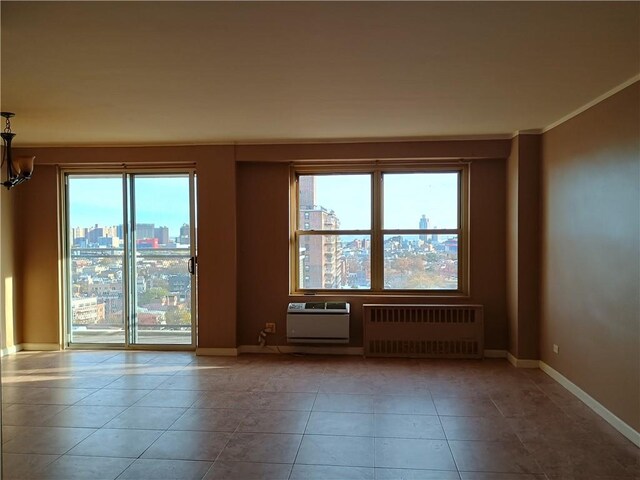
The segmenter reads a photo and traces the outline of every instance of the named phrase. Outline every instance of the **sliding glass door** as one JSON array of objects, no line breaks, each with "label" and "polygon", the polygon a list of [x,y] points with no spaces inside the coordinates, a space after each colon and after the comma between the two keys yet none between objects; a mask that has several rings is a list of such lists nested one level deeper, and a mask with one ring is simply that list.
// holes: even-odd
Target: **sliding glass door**
[{"label": "sliding glass door", "polygon": [[125,264],[126,255],[124,229],[125,207],[123,175],[68,175],[67,180],[67,249],[69,261],[67,285],[69,340],[74,343],[125,344],[126,297],[127,287]]},{"label": "sliding glass door", "polygon": [[189,175],[135,175],[131,177],[132,209],[132,223],[135,242],[131,242],[133,264],[131,270],[134,283],[132,308],[134,313],[131,325],[131,344],[192,344],[192,261],[190,181]]},{"label": "sliding glass door", "polygon": [[196,259],[194,197],[195,179],[193,172],[154,172],[146,173],[65,174],[66,252],[66,329],[68,346],[121,346],[135,348],[153,346],[195,346],[195,323]]}]

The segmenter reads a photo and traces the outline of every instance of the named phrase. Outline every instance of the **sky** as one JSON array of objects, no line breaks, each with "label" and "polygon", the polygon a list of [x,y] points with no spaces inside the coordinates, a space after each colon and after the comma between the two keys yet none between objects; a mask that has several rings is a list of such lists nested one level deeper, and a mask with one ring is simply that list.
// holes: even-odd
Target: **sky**
[{"label": "sky", "polygon": [[[423,214],[429,219],[429,228],[457,228],[458,173],[435,173],[385,174],[383,180],[384,216],[384,229],[418,229],[420,219]],[[371,184],[369,175],[344,175],[316,175],[316,204],[335,211],[341,223],[340,229],[370,229],[370,212]]]},{"label": "sky", "polygon": [[[189,176],[185,174],[159,177],[151,175],[143,175],[135,176],[135,223],[154,223],[156,227],[163,226],[169,227],[169,237],[179,236],[179,229],[185,223],[189,224]],[[99,177],[91,176],[71,175],[69,179],[69,227],[89,227],[97,224],[101,226],[114,226],[123,224],[123,212],[122,177],[118,175],[103,175]]]},{"label": "sky", "polygon": [[[457,228],[457,197],[458,181],[456,173],[423,173],[401,174],[384,174],[383,190],[384,196],[384,229],[418,229],[421,215],[427,215],[430,228]],[[153,223],[157,226],[169,226],[169,237],[179,236],[179,228],[185,223],[189,223],[189,177],[185,174],[167,176],[135,175],[136,223]],[[95,176],[70,175],[69,182],[70,227],[111,226],[122,224],[122,177],[118,174]],[[316,203],[330,210],[334,210],[341,222],[341,229],[369,229],[371,214],[371,184],[369,175],[354,174],[316,175]]]}]

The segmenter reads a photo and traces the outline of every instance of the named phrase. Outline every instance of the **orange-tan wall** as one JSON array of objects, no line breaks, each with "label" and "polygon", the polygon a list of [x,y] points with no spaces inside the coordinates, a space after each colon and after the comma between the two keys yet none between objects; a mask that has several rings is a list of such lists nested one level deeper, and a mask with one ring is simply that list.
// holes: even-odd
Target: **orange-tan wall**
[{"label": "orange-tan wall", "polygon": [[[640,429],[640,83],[636,83],[543,135],[542,208],[541,359],[581,388],[634,429]],[[559,345],[559,354],[552,353],[552,344]]]},{"label": "orange-tan wall", "polygon": [[541,135],[536,134],[519,134],[513,138],[511,150],[507,163],[507,304],[509,331],[509,352],[518,359],[538,359],[539,295],[539,278],[540,258],[539,254],[540,198]]},{"label": "orange-tan wall", "polygon": [[13,193],[2,188],[0,192],[0,348],[5,352],[11,351],[12,348],[21,343],[21,333],[18,321],[18,289],[16,288],[17,274],[16,260],[13,253],[16,251],[15,220]]},{"label": "orange-tan wall", "polygon": [[59,331],[58,258],[58,219],[57,196],[58,187],[56,167],[42,165],[30,181],[16,188],[11,192],[15,197],[15,213],[17,220],[17,232],[20,242],[15,245],[17,262],[20,274],[18,278],[22,337],[24,343],[34,344],[34,348],[38,348],[39,344],[49,344],[60,343]]},{"label": "orange-tan wall", "polygon": [[506,292],[508,329],[509,335],[508,351],[517,358],[518,336],[518,221],[519,217],[518,202],[519,172],[519,135],[512,138],[511,151],[507,160],[506,187],[507,204],[506,209],[507,214],[506,221],[507,230],[506,249],[507,277]]},{"label": "orange-tan wall", "polygon": [[[338,299],[351,302],[351,346],[362,346],[362,304],[381,302],[381,297],[344,295],[297,297],[289,296],[289,167],[287,163],[239,163],[238,171],[238,343],[242,345],[254,345],[258,334],[266,322],[276,322],[278,332],[268,340],[275,344],[286,344],[286,306],[289,301],[316,301]],[[442,303],[473,302],[485,305],[486,349],[505,349],[507,345],[505,240],[506,236],[505,189],[505,159],[479,159],[472,162],[470,175],[471,233],[470,255],[471,299],[431,298],[422,296],[384,297],[382,301],[390,303]]]},{"label": "orange-tan wall", "polygon": [[61,344],[58,304],[59,293],[58,264],[58,166],[101,165],[190,165],[196,167],[198,178],[198,210],[200,218],[197,235],[199,243],[198,262],[200,297],[198,305],[199,319],[199,345],[205,347],[236,347],[236,292],[235,165],[232,146],[208,146],[202,147],[75,148],[39,148],[18,150],[37,157],[36,172],[30,181],[16,188],[15,213],[21,217],[20,230],[21,245],[17,255],[19,261],[23,342],[34,344]]},{"label": "orange-tan wall", "polygon": [[519,294],[518,307],[518,359],[539,359],[539,283],[540,257],[539,253],[540,237],[540,180],[541,158],[541,135],[520,134],[519,152],[518,225],[518,290]]},{"label": "orange-tan wall", "polygon": [[[255,336],[267,317],[277,322],[280,336],[284,331],[283,317],[288,297],[288,162],[323,159],[332,161],[367,158],[467,158],[473,160],[471,193],[472,227],[471,260],[471,300],[486,304],[487,348],[506,348],[507,334],[505,307],[505,160],[509,152],[509,140],[483,141],[389,142],[353,144],[211,146],[99,148],[18,148],[19,153],[37,155],[36,171],[32,180],[16,189],[14,212],[26,220],[19,229],[24,248],[17,252],[20,302],[24,310],[20,315],[24,342],[34,344],[60,344],[58,257],[57,207],[59,166],[182,164],[195,166],[198,179],[197,203],[198,215],[198,346],[202,348],[235,348],[238,344],[256,344]],[[361,341],[360,311],[362,303],[376,300],[371,298],[353,298],[355,317],[352,343],[357,346]],[[395,301],[419,301],[423,299],[402,298]]]}]

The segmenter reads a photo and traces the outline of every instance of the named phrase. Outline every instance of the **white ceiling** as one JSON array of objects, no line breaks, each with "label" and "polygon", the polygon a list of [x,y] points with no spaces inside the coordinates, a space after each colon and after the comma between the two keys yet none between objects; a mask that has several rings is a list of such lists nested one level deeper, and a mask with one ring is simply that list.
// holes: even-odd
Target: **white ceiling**
[{"label": "white ceiling", "polygon": [[13,122],[17,145],[164,144],[403,138],[508,134],[517,130],[543,128],[640,72],[640,3],[550,2],[533,3],[511,2],[401,2],[9,2],[1,2],[1,108],[18,114]]}]

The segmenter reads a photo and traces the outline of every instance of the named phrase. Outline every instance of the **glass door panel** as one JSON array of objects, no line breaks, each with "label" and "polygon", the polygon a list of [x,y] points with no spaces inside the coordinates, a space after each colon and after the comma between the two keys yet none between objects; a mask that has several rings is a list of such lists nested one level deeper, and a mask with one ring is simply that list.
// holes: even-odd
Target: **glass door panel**
[{"label": "glass door panel", "polygon": [[174,173],[121,173],[100,174],[65,173],[66,262],[66,320],[68,345],[93,345],[134,347],[144,345],[195,346],[195,271],[196,267],[195,232],[195,176],[194,172]]},{"label": "glass door panel", "polygon": [[136,174],[130,176],[131,206],[131,221],[133,234],[131,264],[132,306],[132,319],[130,329],[130,344],[179,345],[190,345],[194,343],[193,339],[192,290],[194,261],[195,257],[192,238],[192,194],[193,178],[189,173],[179,174]]},{"label": "glass door panel", "polygon": [[124,184],[122,174],[110,175],[67,175],[67,249],[69,256],[67,283],[67,296],[69,307],[69,344],[125,344],[126,284],[124,270],[125,266],[124,199]]}]

